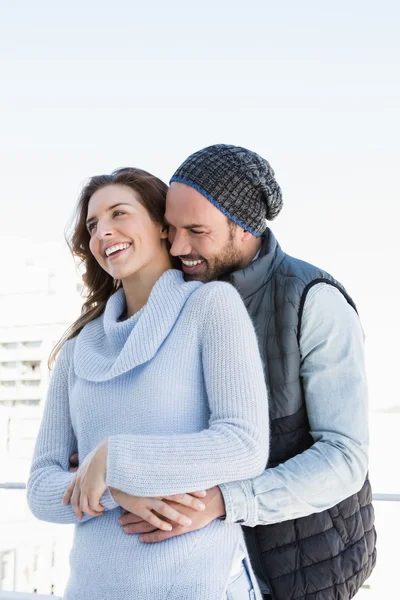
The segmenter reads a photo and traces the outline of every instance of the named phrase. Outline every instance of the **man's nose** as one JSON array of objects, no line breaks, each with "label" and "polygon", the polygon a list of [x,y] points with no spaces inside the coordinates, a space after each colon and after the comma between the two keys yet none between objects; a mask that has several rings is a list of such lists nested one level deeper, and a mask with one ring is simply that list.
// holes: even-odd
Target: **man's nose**
[{"label": "man's nose", "polygon": [[172,241],[170,237],[171,246],[170,251],[171,255],[176,256],[183,256],[188,255],[192,252],[192,248],[184,232],[174,232],[174,235]]}]

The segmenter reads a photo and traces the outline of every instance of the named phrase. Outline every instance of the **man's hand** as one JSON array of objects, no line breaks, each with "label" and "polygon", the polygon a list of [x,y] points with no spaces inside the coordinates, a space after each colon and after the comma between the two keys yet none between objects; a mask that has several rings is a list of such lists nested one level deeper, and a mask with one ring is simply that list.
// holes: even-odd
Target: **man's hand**
[{"label": "man's hand", "polygon": [[168,532],[172,530],[172,525],[191,526],[191,519],[183,513],[183,507],[190,507],[194,512],[206,510],[205,504],[197,498],[204,498],[206,492],[201,491],[188,494],[179,494],[174,496],[164,497],[137,497],[115,489],[110,488],[114,500],[133,517],[141,522],[146,524],[145,529],[150,532],[155,529],[159,529]]},{"label": "man's hand", "polygon": [[218,486],[207,490],[207,496],[202,500],[206,507],[205,511],[199,512],[188,507],[183,507],[178,505],[172,501],[167,501],[170,507],[177,510],[187,516],[192,521],[191,525],[183,525],[172,523],[172,531],[161,531],[134,514],[126,513],[120,517],[119,522],[123,528],[125,533],[132,534],[141,534],[139,540],[146,543],[152,543],[162,541],[185,533],[203,528],[215,519],[225,515],[225,506],[222,494]]},{"label": "man's hand", "polygon": [[78,470],[79,466],[79,458],[78,453],[75,453],[70,457],[69,462],[70,465],[68,471],[71,472],[75,472]]}]

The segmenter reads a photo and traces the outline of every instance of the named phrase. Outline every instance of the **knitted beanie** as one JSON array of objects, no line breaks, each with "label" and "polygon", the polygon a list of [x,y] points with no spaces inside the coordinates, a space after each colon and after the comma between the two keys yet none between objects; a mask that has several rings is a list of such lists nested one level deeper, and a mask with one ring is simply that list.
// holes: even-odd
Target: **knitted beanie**
[{"label": "knitted beanie", "polygon": [[275,178],[273,170],[268,162],[256,153],[244,148],[231,145],[217,144],[203,149],[189,156],[176,171],[170,181],[183,183],[195,189],[211,202],[231,220],[256,236],[261,236],[267,228],[267,220],[273,220],[279,213],[283,204],[281,190]]}]

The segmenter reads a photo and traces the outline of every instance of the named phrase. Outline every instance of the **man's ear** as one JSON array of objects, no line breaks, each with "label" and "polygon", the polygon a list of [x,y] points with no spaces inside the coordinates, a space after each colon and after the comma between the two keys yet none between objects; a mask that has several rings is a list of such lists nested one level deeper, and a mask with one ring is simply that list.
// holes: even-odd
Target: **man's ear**
[{"label": "man's ear", "polygon": [[242,229],[240,237],[242,241],[247,241],[254,238],[254,235],[245,229]]}]

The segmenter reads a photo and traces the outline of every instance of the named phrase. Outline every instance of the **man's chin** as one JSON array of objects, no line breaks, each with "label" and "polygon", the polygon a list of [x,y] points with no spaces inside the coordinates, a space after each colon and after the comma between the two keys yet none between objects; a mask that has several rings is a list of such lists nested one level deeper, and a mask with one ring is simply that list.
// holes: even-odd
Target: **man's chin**
[{"label": "man's chin", "polygon": [[206,274],[199,273],[197,274],[188,274],[184,272],[184,280],[188,282],[191,281],[198,281],[206,283],[207,282],[211,280],[206,277]]},{"label": "man's chin", "polygon": [[201,264],[197,265],[193,268],[194,267],[187,267],[183,264],[183,272],[185,281],[198,281],[207,282],[208,280],[207,274],[209,270],[206,261],[203,261]]},{"label": "man's chin", "polygon": [[213,281],[230,281],[231,275],[233,272],[239,270],[241,267],[239,261],[223,265],[222,263],[217,264],[211,267],[207,265],[193,273],[186,273],[183,270],[185,281],[199,281],[206,283]]},{"label": "man's chin", "polygon": [[208,270],[194,274],[188,274],[184,273],[184,278],[186,282],[193,281],[199,281],[204,283],[208,283],[214,281],[228,281],[232,271],[226,272],[211,272]]}]

